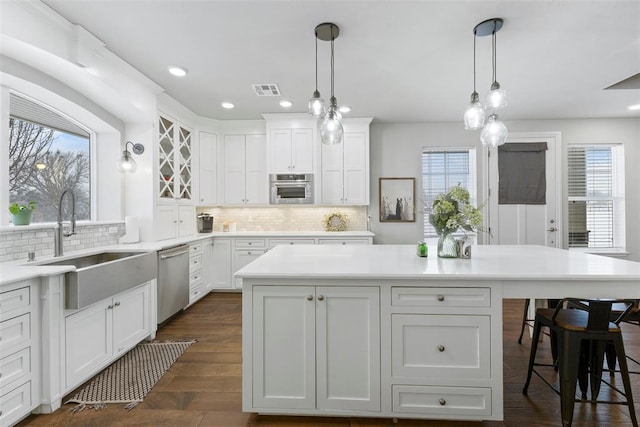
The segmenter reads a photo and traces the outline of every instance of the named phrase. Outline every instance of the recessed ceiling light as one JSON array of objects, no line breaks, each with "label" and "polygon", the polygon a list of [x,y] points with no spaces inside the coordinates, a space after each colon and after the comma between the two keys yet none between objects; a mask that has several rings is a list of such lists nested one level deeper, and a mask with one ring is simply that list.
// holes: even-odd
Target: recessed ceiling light
[{"label": "recessed ceiling light", "polygon": [[280,102],[280,106],[284,108],[289,108],[294,104],[291,101],[287,100],[281,100]]},{"label": "recessed ceiling light", "polygon": [[640,110],[640,104],[634,104],[636,105],[631,105],[627,107],[629,111],[630,110],[633,111]]},{"label": "recessed ceiling light", "polygon": [[339,107],[339,111],[342,113],[349,113],[351,111],[351,107],[344,105]]},{"label": "recessed ceiling light", "polygon": [[230,109],[234,108],[234,104],[230,102],[223,102],[222,101],[221,106],[226,109]]},{"label": "recessed ceiling light", "polygon": [[169,66],[168,69],[171,74],[178,77],[183,77],[187,75],[188,71],[187,69],[179,66]]}]

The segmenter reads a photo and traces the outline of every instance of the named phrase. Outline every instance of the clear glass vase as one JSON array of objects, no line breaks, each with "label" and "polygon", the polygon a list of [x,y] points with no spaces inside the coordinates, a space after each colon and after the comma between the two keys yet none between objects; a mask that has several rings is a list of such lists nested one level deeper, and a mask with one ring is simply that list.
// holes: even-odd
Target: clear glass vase
[{"label": "clear glass vase", "polygon": [[458,258],[460,254],[459,250],[459,246],[452,233],[446,233],[439,236],[437,250],[438,257],[445,258]]}]

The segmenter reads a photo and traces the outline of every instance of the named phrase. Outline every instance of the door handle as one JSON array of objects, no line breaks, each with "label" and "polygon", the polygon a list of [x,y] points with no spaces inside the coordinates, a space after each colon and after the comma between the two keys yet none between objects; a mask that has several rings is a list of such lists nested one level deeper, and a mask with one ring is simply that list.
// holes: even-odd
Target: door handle
[{"label": "door handle", "polygon": [[558,230],[554,227],[550,227],[547,231],[552,232],[554,232]]}]

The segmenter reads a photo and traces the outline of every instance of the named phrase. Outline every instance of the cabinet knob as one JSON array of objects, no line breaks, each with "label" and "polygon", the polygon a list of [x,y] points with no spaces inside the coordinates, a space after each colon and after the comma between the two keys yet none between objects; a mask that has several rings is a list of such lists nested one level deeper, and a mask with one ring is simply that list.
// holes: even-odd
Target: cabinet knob
[{"label": "cabinet knob", "polygon": [[439,400],[439,404],[442,406],[446,405],[446,400],[444,398],[440,398]]},{"label": "cabinet knob", "polygon": [[441,302],[445,300],[445,299],[444,295],[437,295],[437,300]]},{"label": "cabinet knob", "polygon": [[446,347],[442,345],[438,345],[437,348],[439,352],[444,352],[445,348]]},{"label": "cabinet knob", "polygon": [[249,251],[249,252],[246,253],[249,255],[251,255],[253,253]]},{"label": "cabinet knob", "polygon": [[108,305],[107,309],[110,309],[108,310],[113,309],[114,306],[112,305]]},{"label": "cabinet knob", "polygon": [[309,295],[305,298],[309,301],[312,301],[313,300],[313,296],[312,295]]},{"label": "cabinet knob", "polygon": [[119,301],[115,303],[114,306],[116,307],[120,306],[121,303]]},{"label": "cabinet knob", "polygon": [[324,300],[324,296],[323,295],[320,295],[316,298],[320,301],[323,301]]}]

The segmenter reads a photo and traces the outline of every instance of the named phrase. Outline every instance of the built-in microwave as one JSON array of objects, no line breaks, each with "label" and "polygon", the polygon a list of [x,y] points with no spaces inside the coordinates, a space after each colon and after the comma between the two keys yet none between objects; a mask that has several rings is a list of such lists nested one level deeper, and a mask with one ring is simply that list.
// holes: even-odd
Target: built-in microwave
[{"label": "built-in microwave", "polygon": [[270,174],[270,204],[313,204],[313,174]]}]

